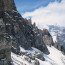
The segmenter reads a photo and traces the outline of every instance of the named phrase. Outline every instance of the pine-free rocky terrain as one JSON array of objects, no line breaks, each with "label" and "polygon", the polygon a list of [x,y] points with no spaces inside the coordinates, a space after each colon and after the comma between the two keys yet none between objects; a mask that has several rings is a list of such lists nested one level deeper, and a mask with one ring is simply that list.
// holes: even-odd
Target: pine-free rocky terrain
[{"label": "pine-free rocky terrain", "polygon": [[[35,23],[32,24],[32,20],[31,19],[27,19],[23,18],[17,10],[16,6],[15,5],[14,0],[0,0],[0,65],[64,65],[65,63],[65,57],[62,53],[61,51],[62,47],[60,45],[59,47],[58,38],[56,42],[58,44],[56,45],[54,44],[53,39],[51,35],[47,29],[42,29],[44,30],[38,29],[39,28],[35,25],[37,24]],[[58,49],[60,50],[58,50],[55,48],[53,47],[57,47],[58,45]]]}]

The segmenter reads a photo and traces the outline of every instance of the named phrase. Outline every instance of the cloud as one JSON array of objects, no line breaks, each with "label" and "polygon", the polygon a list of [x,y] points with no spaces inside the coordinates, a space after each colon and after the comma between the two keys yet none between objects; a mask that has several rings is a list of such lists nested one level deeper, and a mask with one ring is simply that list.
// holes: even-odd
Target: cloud
[{"label": "cloud", "polygon": [[41,7],[37,9],[36,10],[31,12],[27,12],[23,14],[23,17],[28,18],[28,17],[32,17],[32,22],[36,22],[36,23],[39,28],[43,28],[44,25],[56,25],[57,24],[61,26],[65,26],[64,22],[65,24],[65,0],[61,0],[63,1],[60,3],[59,3],[56,1],[52,3],[51,3],[46,7]]},{"label": "cloud", "polygon": [[40,8],[38,7],[45,6],[43,7],[49,6],[47,5],[51,2],[58,1],[56,2],[61,2],[61,0],[21,0],[17,1],[19,0],[14,0],[18,11],[23,15],[25,12],[30,12],[34,10]]}]

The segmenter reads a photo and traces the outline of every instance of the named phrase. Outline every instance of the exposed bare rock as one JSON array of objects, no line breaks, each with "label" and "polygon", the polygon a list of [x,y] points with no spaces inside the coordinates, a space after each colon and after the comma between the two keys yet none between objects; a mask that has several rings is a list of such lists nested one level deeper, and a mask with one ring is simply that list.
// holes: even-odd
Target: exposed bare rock
[{"label": "exposed bare rock", "polygon": [[12,46],[10,36],[9,37],[8,33],[6,33],[5,25],[3,19],[0,19],[0,24],[1,22],[0,27],[0,65],[6,64],[4,65],[10,65],[11,63],[11,48]]},{"label": "exposed bare rock", "polygon": [[48,35],[44,35],[43,38],[44,43],[47,45],[51,46],[53,42],[51,35],[50,38]]},{"label": "exposed bare rock", "polygon": [[[47,54],[49,54],[49,52],[45,44],[49,44],[50,46],[51,42],[52,42],[52,38],[51,38],[51,35],[49,34],[48,30],[45,30],[43,31],[37,28],[37,27],[35,23],[33,25],[31,19],[28,20],[23,18],[18,12],[16,8],[15,3],[14,3],[14,0],[0,0],[0,23],[1,25],[0,26],[1,28],[0,28],[1,34],[3,32],[7,33],[9,37],[6,38],[7,39],[6,43],[3,42],[1,42],[1,44],[0,45],[2,45],[2,43],[3,43],[7,45],[5,47],[1,47],[5,49],[7,49],[5,47],[6,47],[10,49],[11,47],[12,46],[12,50],[14,53],[19,54],[20,50],[19,46],[21,46],[24,47],[25,49],[30,49],[32,46],[37,48],[43,52]],[[8,44],[6,44],[6,43],[10,43],[10,41],[12,41],[12,45],[10,44],[8,45]],[[9,38],[12,39],[9,41]],[[2,29],[3,31],[1,31]],[[49,41],[47,42],[47,40]],[[9,52],[11,52],[10,50]],[[10,54],[8,56],[10,56]],[[46,35],[48,35],[46,36]],[[45,37],[43,38],[43,37]],[[4,39],[3,39],[4,40]],[[10,47],[9,46],[10,46]]]},{"label": "exposed bare rock", "polygon": [[42,32],[43,36],[43,40],[45,44],[50,46],[53,45],[53,41],[52,37],[48,31],[47,29],[43,29],[43,34]]}]

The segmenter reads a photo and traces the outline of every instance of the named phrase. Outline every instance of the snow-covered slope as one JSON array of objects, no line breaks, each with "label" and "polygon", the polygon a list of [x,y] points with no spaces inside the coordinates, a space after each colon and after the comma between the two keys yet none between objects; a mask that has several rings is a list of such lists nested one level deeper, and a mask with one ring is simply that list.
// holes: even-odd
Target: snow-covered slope
[{"label": "snow-covered slope", "polygon": [[[41,59],[36,58],[40,63],[40,65],[65,65],[65,56],[61,53],[62,52],[58,50],[52,46],[52,47],[47,46],[50,52],[50,54],[49,55],[43,54],[43,55],[45,59],[45,61],[39,60]],[[12,56],[12,60],[15,64],[16,65],[20,64],[18,65],[21,65],[21,62],[24,62],[24,60],[22,60],[22,56],[19,56],[13,53],[10,55]],[[32,53],[32,51],[28,50],[24,50],[27,51],[29,52],[27,53]],[[38,51],[38,49],[34,48],[33,49],[33,50]],[[27,65],[29,64],[25,61],[25,62]],[[31,64],[30,63],[30,65],[31,65]],[[18,64],[17,64],[17,63],[18,63]]]},{"label": "snow-covered slope", "polygon": [[[46,60],[47,61],[43,61],[43,63],[39,65],[65,65],[65,56],[61,53],[62,52],[53,47],[49,47],[47,46],[50,52],[50,54],[49,55],[45,55],[44,53],[44,56]],[[40,63],[41,63],[41,62],[40,61]]]}]

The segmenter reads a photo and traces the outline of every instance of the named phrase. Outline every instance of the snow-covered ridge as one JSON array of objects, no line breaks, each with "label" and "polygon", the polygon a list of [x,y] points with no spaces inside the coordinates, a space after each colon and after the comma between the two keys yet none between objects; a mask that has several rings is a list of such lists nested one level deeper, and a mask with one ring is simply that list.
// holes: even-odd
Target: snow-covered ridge
[{"label": "snow-covered ridge", "polygon": [[[45,59],[45,61],[41,60],[37,58],[35,58],[39,61],[40,65],[65,65],[65,56],[61,53],[62,52],[58,50],[52,46],[52,47],[47,46],[50,52],[50,54],[49,55],[43,54],[43,55]],[[12,59],[12,60],[15,64],[16,65],[20,64],[18,65],[22,65],[20,63],[23,61],[24,62],[24,61],[23,59],[22,61],[22,56],[17,55],[13,53],[11,53]],[[21,50],[24,52],[32,53],[32,55],[34,51],[40,52],[39,51],[39,50],[33,47],[31,48],[33,48],[33,52],[30,50],[23,50],[25,49],[21,47]],[[26,61],[25,60],[25,64],[29,65],[33,65],[31,64],[30,64]],[[17,60],[19,61],[16,61]],[[17,63],[18,63],[18,64],[17,64]]]}]

